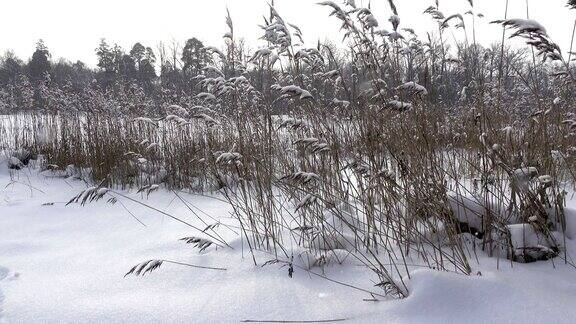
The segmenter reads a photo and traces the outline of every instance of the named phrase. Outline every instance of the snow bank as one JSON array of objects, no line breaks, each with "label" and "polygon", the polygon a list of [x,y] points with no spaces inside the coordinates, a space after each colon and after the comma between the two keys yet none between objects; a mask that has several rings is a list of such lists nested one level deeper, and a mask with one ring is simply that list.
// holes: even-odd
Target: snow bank
[{"label": "snow bank", "polygon": [[[12,173],[17,183],[5,187],[11,180],[5,162],[0,169],[0,323],[86,323],[91,322],[124,323],[189,322],[200,323],[237,323],[243,320],[308,320],[347,319],[346,323],[481,323],[485,322],[576,323],[576,270],[558,258],[530,264],[512,264],[507,260],[488,257],[478,250],[479,264],[471,260],[474,274],[480,272],[482,276],[465,276],[422,269],[416,260],[410,261],[409,297],[403,300],[384,300],[374,302],[369,294],[324,279],[295,267],[292,279],[288,275],[288,266],[281,264],[261,265],[277,256],[262,252],[254,253],[259,266],[254,265],[246,243],[239,240],[229,206],[205,197],[183,195],[192,205],[231,227],[219,226],[219,232],[235,249],[209,249],[201,253],[178,239],[198,234],[166,217],[129,202],[111,205],[101,201],[82,207],[75,205],[67,207],[63,204],[87,186],[82,181],[45,177],[27,168]],[[291,248],[295,263],[334,280],[381,293],[374,285],[378,278],[344,250],[326,251],[308,255],[296,246]],[[226,267],[227,271],[213,271],[166,264],[144,277],[122,277],[132,266],[148,259],[167,259],[205,266]],[[199,225],[199,221],[168,192],[160,190],[151,194],[147,202],[162,210]],[[126,210],[127,209],[148,226],[141,226]],[[569,252],[575,250],[574,241],[567,240]],[[575,213],[568,205],[567,213],[573,221]],[[141,199],[135,192],[124,192],[132,197]]]},{"label": "snow bank", "polygon": [[[482,271],[482,276],[466,276],[427,270],[418,270],[412,273],[410,284],[411,295],[405,300],[382,304],[382,321],[394,323],[576,323],[576,313],[573,308],[575,295],[576,283],[573,279],[572,270],[566,268],[554,270],[541,264],[534,267],[523,265],[512,268],[502,266],[500,271]],[[481,261],[490,263],[488,259]],[[548,273],[553,271],[554,275]]]}]

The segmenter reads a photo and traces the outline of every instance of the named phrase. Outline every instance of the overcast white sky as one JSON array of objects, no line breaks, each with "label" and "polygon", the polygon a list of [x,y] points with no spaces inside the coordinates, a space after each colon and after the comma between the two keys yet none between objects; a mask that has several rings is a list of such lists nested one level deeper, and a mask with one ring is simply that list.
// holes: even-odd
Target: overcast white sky
[{"label": "overcast white sky", "polygon": [[[223,44],[222,35],[226,32],[225,11],[229,7],[234,23],[237,35],[245,38],[253,49],[263,45],[258,39],[262,34],[257,25],[262,23],[262,16],[268,14],[267,1],[262,0],[51,0],[8,0],[1,4],[3,14],[0,20],[0,52],[11,48],[20,58],[27,59],[31,56],[37,40],[42,37],[55,59],[64,57],[72,61],[81,60],[92,66],[96,63],[95,49],[101,38],[105,38],[111,43],[117,43],[127,50],[137,41],[154,48],[160,40],[167,42],[173,39],[182,42],[193,36],[207,44],[219,47]],[[313,46],[318,38],[340,40],[339,25],[335,18],[328,16],[329,8],[316,5],[319,0],[276,0],[276,8],[285,20],[301,27],[306,42]],[[531,18],[536,19],[546,27],[550,36],[559,43],[564,51],[568,50],[576,11],[565,8],[566,0],[528,0]],[[487,23],[492,20],[504,18],[505,0],[474,0],[476,12],[482,12],[486,17],[477,24],[477,40],[486,45],[501,38],[501,28]],[[421,14],[434,0],[395,0],[401,19],[401,26],[414,28],[421,37],[436,27],[429,16]],[[391,29],[387,20],[391,13],[387,0],[372,0],[372,9],[381,27]],[[440,9],[446,16],[456,13],[463,13],[469,9],[468,0],[440,0]],[[526,18],[526,0],[509,0],[509,18]],[[368,0],[356,0],[357,4],[367,4]],[[333,0],[339,4],[343,0]],[[462,31],[454,31],[457,36]]]}]

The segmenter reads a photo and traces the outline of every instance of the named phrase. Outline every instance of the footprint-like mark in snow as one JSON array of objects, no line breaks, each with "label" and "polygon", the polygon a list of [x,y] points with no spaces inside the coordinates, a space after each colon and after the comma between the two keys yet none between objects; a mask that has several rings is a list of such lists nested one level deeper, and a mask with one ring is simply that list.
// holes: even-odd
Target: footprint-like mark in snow
[{"label": "footprint-like mark in snow", "polygon": [[2,281],[3,281],[7,278],[9,271],[9,269],[2,266],[0,266],[0,319],[2,318],[3,314],[4,295],[1,288]]}]

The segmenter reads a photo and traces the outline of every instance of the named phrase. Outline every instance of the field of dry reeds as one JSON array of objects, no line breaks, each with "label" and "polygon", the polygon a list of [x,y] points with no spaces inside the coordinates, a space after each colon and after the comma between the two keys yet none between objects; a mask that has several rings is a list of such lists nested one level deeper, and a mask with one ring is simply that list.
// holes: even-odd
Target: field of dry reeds
[{"label": "field of dry reeds", "polygon": [[[369,8],[356,7],[352,0],[343,5],[327,1],[320,3],[341,27],[347,49],[320,43],[311,48],[301,45],[301,29],[288,23],[271,5],[262,30],[266,46],[249,55],[240,50],[229,15],[225,49],[205,48],[215,62],[194,78],[194,95],[165,100],[153,107],[112,113],[96,110],[63,109],[56,112],[26,112],[1,116],[0,137],[12,170],[34,165],[56,174],[81,178],[92,186],[70,201],[84,203],[110,196],[123,200],[122,190],[133,188],[148,195],[160,188],[211,195],[230,204],[248,250],[272,253],[268,264],[280,263],[310,269],[352,258],[377,274],[384,293],[404,298],[408,292],[403,280],[412,264],[471,275],[471,265],[482,252],[509,262],[532,262],[556,258],[567,263],[573,262],[564,247],[565,237],[576,234],[566,230],[565,200],[575,185],[576,119],[573,106],[575,81],[571,54],[565,55],[536,20],[506,19],[492,22],[510,30],[501,36],[526,39],[527,49],[508,48],[507,37],[488,49],[473,42],[451,44],[449,32],[472,32],[466,22],[480,17],[473,9],[463,15],[445,16],[435,4],[423,14],[438,22],[438,30],[424,41],[402,25],[396,11],[387,22],[377,21]],[[201,248],[229,245],[218,234],[218,226],[207,221],[206,228],[187,240]],[[155,264],[146,263],[130,271],[138,273],[156,268]]]}]

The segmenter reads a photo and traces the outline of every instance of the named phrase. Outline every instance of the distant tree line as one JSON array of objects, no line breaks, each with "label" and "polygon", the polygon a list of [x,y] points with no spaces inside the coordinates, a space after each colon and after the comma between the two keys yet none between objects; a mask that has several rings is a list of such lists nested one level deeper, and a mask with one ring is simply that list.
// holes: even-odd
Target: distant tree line
[{"label": "distant tree line", "polygon": [[107,107],[95,107],[108,99],[116,99],[119,110],[139,107],[119,107],[129,98],[136,98],[149,105],[161,101],[166,94],[179,97],[189,95],[193,88],[194,76],[200,74],[205,67],[212,63],[212,58],[200,40],[191,37],[180,51],[180,44],[173,43],[169,51],[162,42],[156,50],[137,42],[128,52],[118,45],[111,45],[103,38],[95,51],[98,61],[96,69],[92,69],[80,60],[74,63],[64,59],[54,61],[48,48],[42,40],[37,41],[36,48],[29,61],[25,62],[9,50],[0,59],[0,113],[34,110],[53,111],[68,110],[72,107],[80,111],[94,109],[100,110]]},{"label": "distant tree line", "polygon": [[[299,69],[299,73],[319,82],[313,83],[319,99],[335,97],[335,88],[320,82],[319,67],[326,72],[338,68],[342,74],[342,80],[351,86],[352,98],[360,100],[361,96],[374,87],[354,50],[341,48],[329,42],[318,43],[317,49],[323,58],[322,63],[296,66],[276,65],[273,69],[265,60],[257,59],[258,51],[251,55],[243,41],[227,42],[224,51],[206,46],[196,38],[190,38],[182,45],[176,42],[169,44],[159,43],[155,49],[136,42],[128,52],[117,44],[111,45],[103,38],[95,51],[98,60],[97,67],[93,69],[80,61],[73,63],[64,59],[54,60],[44,42],[39,40],[29,61],[25,62],[9,50],[0,59],[0,113],[11,113],[34,111],[57,113],[86,111],[125,114],[163,114],[163,108],[170,104],[195,105],[194,97],[201,89],[198,76],[227,79],[241,75],[249,79],[255,89],[265,95],[273,96],[269,88],[292,69]],[[526,51],[509,49],[502,50],[497,43],[487,49],[478,45],[457,47],[455,57],[448,57],[449,47],[430,38],[425,54],[421,42],[414,38],[403,48],[382,48],[382,67],[392,72],[382,74],[385,80],[377,80],[388,87],[415,79],[429,90],[429,101],[451,109],[471,98],[470,93],[493,88],[500,92],[498,98],[525,102],[534,106],[534,98],[524,95],[536,89],[545,97],[553,95],[554,81],[545,65],[532,66]],[[518,82],[522,75],[528,76],[526,82]],[[493,98],[495,93],[479,94]],[[283,109],[276,104],[275,109]]]}]

